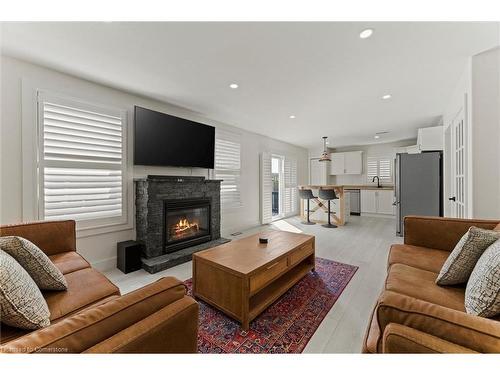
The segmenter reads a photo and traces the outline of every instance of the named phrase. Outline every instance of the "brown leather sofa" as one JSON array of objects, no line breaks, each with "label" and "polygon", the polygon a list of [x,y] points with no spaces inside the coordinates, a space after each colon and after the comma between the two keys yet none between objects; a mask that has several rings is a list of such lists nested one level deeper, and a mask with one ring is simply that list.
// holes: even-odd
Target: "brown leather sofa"
[{"label": "brown leather sofa", "polygon": [[118,288],[102,274],[90,267],[89,263],[76,252],[75,221],[55,221],[5,226],[0,226],[0,236],[17,235],[30,240],[43,250],[64,275],[68,284],[67,291],[42,291],[51,313],[51,325],[45,328],[33,331],[25,331],[2,324],[0,328],[0,352],[9,353],[32,353],[36,352],[57,353],[195,353],[197,349],[198,305],[192,298],[186,295],[186,288],[178,279],[166,277],[125,295],[121,296]]},{"label": "brown leather sofa", "polygon": [[500,316],[488,319],[467,314],[464,307],[465,285],[449,287],[442,287],[435,284],[436,278],[443,264],[456,244],[470,226],[500,230],[499,220],[475,220],[411,216],[404,219],[404,244],[392,245],[388,261],[388,272],[384,289],[377,302],[370,320],[362,351],[368,353],[500,353]]}]

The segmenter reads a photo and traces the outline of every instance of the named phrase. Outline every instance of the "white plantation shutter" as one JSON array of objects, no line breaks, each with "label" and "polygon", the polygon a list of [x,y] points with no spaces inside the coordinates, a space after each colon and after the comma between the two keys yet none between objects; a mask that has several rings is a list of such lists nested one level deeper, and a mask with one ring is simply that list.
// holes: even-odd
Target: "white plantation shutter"
[{"label": "white plantation shutter", "polygon": [[215,178],[222,180],[221,185],[221,204],[223,209],[230,208],[237,208],[242,206],[240,185],[241,163],[241,142],[239,134],[234,133],[218,129],[216,129],[215,152]]},{"label": "white plantation shutter", "polygon": [[272,188],[273,190],[272,181],[272,167],[271,154],[266,152],[261,153],[260,168],[260,181],[261,187],[260,191],[261,211],[261,223],[264,224],[270,223],[272,220]]},{"label": "white plantation shutter", "polygon": [[374,176],[379,176],[380,181],[385,181],[387,182],[392,181],[392,166],[393,162],[392,159],[385,157],[377,158],[379,157],[367,157],[367,179],[371,182]]},{"label": "white plantation shutter", "polygon": [[379,176],[381,180],[389,181],[392,180],[392,160],[387,158],[385,158],[379,160]]},{"label": "white plantation shutter", "polygon": [[371,181],[373,177],[378,175],[378,159],[374,157],[368,157],[367,160],[367,179]]},{"label": "white plantation shutter", "polygon": [[297,184],[297,162],[295,159],[285,158],[284,163],[284,197],[283,201],[284,209],[284,216],[289,215],[296,212],[298,207],[297,202],[298,197]]},{"label": "white plantation shutter", "polygon": [[39,133],[40,137],[38,166],[40,183],[40,218],[49,220],[70,219],[78,221],[92,220],[92,224],[117,224],[125,221],[125,159],[124,140],[126,120],[125,111],[99,107],[40,92],[38,97],[39,121]]}]

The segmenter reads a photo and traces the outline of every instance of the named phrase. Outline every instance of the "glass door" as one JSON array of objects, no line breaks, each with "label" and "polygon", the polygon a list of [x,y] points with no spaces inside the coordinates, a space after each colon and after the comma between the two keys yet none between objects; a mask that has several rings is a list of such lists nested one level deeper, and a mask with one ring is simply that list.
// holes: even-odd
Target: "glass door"
[{"label": "glass door", "polygon": [[272,194],[271,200],[272,204],[272,219],[275,220],[283,217],[283,204],[284,174],[284,157],[276,155],[272,155],[271,162]]}]

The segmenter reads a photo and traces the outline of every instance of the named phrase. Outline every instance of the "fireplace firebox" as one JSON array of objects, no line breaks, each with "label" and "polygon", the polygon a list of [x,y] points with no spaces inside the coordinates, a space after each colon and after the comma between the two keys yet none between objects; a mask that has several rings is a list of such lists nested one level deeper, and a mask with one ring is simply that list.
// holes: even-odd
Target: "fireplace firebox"
[{"label": "fireplace firebox", "polygon": [[163,243],[164,253],[170,253],[181,249],[187,247],[206,242],[211,240],[211,203],[210,199],[202,198],[194,199],[186,199],[164,200],[164,210]]}]

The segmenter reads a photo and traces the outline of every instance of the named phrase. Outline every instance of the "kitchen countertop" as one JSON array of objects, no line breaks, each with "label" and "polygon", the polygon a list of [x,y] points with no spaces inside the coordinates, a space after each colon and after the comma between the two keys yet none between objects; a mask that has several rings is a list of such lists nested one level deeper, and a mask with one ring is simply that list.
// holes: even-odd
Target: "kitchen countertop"
[{"label": "kitchen countertop", "polygon": [[382,185],[379,189],[377,186],[369,185],[343,185],[343,188],[346,189],[351,189],[370,190],[394,190],[394,186],[392,185]]},{"label": "kitchen countertop", "polygon": [[303,185],[299,187],[302,188],[306,188],[313,189],[326,188],[330,189],[335,188],[340,189],[338,188],[349,189],[372,190],[394,190],[394,186],[392,185],[383,185],[379,188],[375,185]]}]

